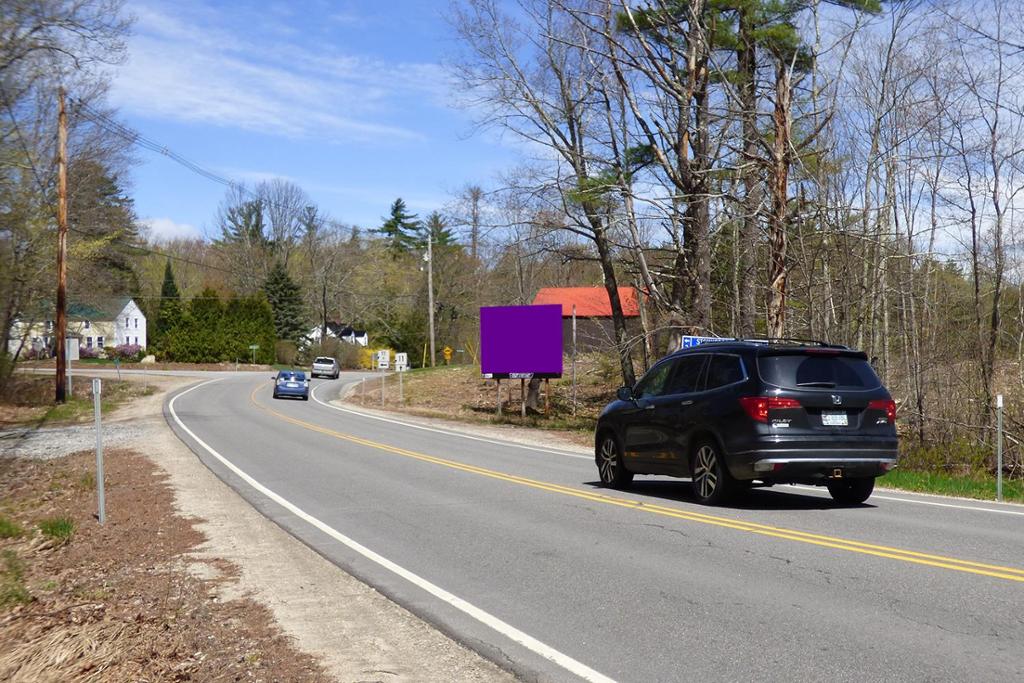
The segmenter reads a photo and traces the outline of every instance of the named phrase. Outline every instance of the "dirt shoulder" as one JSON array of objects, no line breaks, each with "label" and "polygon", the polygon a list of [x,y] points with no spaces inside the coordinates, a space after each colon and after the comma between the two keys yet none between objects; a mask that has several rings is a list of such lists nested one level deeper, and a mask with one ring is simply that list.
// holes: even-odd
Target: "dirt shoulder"
[{"label": "dirt shoulder", "polygon": [[[29,459],[28,454],[0,459],[0,485],[26,494],[4,499],[2,513],[27,533],[20,538],[0,540],[0,551],[12,550],[30,600],[0,607],[0,679],[7,680],[205,680],[474,681],[513,680],[512,676],[454,641],[317,555],[262,516],[208,470],[168,428],[161,413],[165,392],[196,380],[145,377],[158,391],[139,398],[112,414],[105,423],[112,431],[129,425],[138,435],[135,449],[113,449],[108,459],[108,524],[102,528],[91,516],[96,502],[86,474],[94,467],[91,453],[44,461]],[[48,547],[34,526],[45,516],[69,516],[78,528],[70,544]]]}]

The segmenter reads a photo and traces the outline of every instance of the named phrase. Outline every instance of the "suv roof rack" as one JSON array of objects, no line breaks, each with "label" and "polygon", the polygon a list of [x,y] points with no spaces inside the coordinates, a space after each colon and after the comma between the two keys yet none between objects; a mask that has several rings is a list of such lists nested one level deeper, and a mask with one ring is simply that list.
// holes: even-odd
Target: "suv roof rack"
[{"label": "suv roof rack", "polygon": [[829,343],[821,340],[797,338],[737,338],[736,341],[766,344],[769,345],[789,345],[816,346],[826,348],[849,349],[845,345]]}]

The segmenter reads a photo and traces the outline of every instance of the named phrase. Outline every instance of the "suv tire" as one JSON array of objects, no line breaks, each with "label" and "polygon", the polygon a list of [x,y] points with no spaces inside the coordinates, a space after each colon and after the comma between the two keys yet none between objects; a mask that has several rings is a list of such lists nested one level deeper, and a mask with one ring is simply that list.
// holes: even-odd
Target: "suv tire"
[{"label": "suv tire", "polygon": [[829,492],[835,501],[842,504],[851,505],[861,504],[869,498],[873,491],[875,481],[875,477],[860,477],[831,481],[826,484]]},{"label": "suv tire", "polygon": [[703,440],[696,442],[691,459],[691,467],[693,491],[695,499],[699,503],[707,505],[718,505],[728,499],[734,488],[732,479],[724,463],[716,445],[711,440]]},{"label": "suv tire", "polygon": [[602,438],[596,454],[596,463],[599,471],[599,475],[602,485],[619,490],[627,488],[633,480],[634,474],[626,469],[623,462],[622,451],[617,438],[612,433],[606,433]]}]

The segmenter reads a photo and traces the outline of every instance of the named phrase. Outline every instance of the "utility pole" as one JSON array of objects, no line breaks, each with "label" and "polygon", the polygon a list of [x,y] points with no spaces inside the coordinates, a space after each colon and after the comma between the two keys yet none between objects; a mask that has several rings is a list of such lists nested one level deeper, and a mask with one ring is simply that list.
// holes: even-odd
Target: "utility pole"
[{"label": "utility pole", "polygon": [[434,300],[432,270],[433,263],[432,254],[432,235],[428,227],[427,273],[428,271],[428,305],[430,348],[430,363],[431,367],[435,367],[435,338],[434,315]]},{"label": "utility pole", "polygon": [[56,304],[56,372],[55,399],[56,403],[64,403],[66,399],[65,393],[66,357],[65,341],[66,335],[66,259],[68,226],[67,221],[67,122],[65,106],[65,93],[62,86],[58,91],[59,114],[58,119],[58,238],[57,264],[58,278]]}]

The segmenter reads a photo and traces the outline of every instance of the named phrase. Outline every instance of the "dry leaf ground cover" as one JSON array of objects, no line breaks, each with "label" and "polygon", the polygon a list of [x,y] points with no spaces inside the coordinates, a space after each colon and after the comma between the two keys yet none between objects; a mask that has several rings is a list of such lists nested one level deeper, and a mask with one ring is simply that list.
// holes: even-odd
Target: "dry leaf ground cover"
[{"label": "dry leaf ground cover", "polygon": [[222,600],[221,585],[232,581],[235,567],[221,560],[199,562],[189,554],[204,540],[191,521],[174,513],[173,495],[159,469],[135,451],[120,449],[106,453],[107,523],[101,527],[96,520],[94,455],[88,452],[51,460],[0,458],[0,681],[262,681],[325,680],[324,674],[312,658],[299,652],[277,629],[267,609],[247,598]]}]

